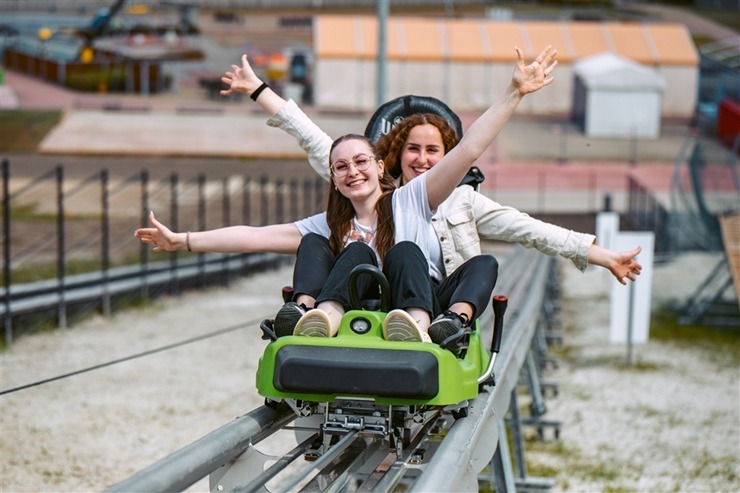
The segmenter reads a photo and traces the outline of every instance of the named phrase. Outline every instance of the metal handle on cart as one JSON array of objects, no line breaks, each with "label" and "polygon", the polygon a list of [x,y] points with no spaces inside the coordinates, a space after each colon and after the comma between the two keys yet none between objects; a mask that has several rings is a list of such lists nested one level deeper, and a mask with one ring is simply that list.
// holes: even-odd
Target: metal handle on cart
[{"label": "metal handle on cart", "polygon": [[[495,295],[492,300],[492,307],[494,311],[494,323],[493,334],[491,344],[491,358],[485,372],[479,377],[478,382],[479,385],[487,382],[492,377],[495,360],[500,348],[503,330],[503,322],[504,316],[508,303],[508,297],[501,295]],[[496,383],[492,379],[491,383]]]}]

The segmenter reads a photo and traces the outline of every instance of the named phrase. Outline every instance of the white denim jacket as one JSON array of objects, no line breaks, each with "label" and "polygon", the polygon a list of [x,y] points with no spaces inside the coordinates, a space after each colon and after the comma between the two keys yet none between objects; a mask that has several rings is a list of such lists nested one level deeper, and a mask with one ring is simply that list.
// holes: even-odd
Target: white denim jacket
[{"label": "white denim jacket", "polygon": [[[512,207],[504,206],[477,192],[471,186],[459,186],[438,208],[431,221],[442,249],[445,271],[448,276],[467,260],[481,253],[480,238],[518,243],[529,248],[534,248],[547,255],[558,255],[571,260],[579,270],[585,271],[589,247],[595,240],[595,236],[576,232],[538,220]],[[309,119],[293,100],[289,100],[281,110],[267,121],[267,125],[279,128],[296,138],[302,149],[307,153],[309,162],[313,169],[326,180],[330,180],[329,167],[329,153],[333,140]]]}]

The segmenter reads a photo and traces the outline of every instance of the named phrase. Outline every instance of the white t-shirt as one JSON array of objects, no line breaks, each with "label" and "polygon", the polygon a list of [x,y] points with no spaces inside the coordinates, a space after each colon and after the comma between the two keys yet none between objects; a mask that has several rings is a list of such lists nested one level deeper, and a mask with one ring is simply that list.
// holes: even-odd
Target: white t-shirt
[{"label": "white t-shirt", "polygon": [[[444,277],[443,273],[442,256],[440,245],[430,221],[433,214],[430,208],[426,191],[426,175],[424,174],[395,191],[392,198],[393,216],[395,227],[395,242],[411,241],[418,245],[428,262],[429,274],[434,280],[441,281]],[[331,234],[326,219],[326,211],[295,222],[301,234],[316,233],[328,238]],[[369,244],[375,252],[374,242],[372,239]],[[379,265],[383,264],[378,259]]]}]

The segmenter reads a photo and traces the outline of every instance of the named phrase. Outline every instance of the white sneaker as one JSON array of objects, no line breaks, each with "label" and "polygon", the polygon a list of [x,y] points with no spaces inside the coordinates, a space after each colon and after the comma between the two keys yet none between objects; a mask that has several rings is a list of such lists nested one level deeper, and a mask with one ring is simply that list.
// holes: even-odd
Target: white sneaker
[{"label": "white sneaker", "polygon": [[318,309],[314,309],[305,313],[298,321],[292,334],[298,336],[321,337],[329,337],[331,333],[330,329],[331,325],[329,317],[323,310]]},{"label": "white sneaker", "polygon": [[396,309],[388,313],[383,324],[383,331],[384,339],[391,341],[422,342],[431,342],[429,335],[419,329],[417,323],[408,312],[400,309]]}]

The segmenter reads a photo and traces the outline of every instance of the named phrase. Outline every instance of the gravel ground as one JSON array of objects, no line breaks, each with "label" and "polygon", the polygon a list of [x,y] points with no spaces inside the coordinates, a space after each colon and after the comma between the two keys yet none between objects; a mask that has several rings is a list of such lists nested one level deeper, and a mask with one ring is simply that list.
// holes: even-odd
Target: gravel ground
[{"label": "gravel ground", "polygon": [[[256,322],[278,310],[280,289],[290,278],[290,267],[275,272],[256,275],[225,288],[160,300],[150,307],[120,313],[110,320],[98,317],[71,328],[22,338],[0,356],[1,389],[7,389],[96,365],[230,327],[242,327],[202,341],[17,392],[0,396],[0,489],[4,492],[100,491],[262,404],[253,387],[253,373],[263,346]],[[730,358],[658,341],[634,348],[637,364],[632,369],[624,366],[625,347],[608,344],[608,283],[603,271],[591,268],[583,275],[563,261],[563,316],[567,350],[562,352],[559,368],[547,377],[559,384],[559,397],[548,399],[548,418],[562,420],[561,441],[539,444],[527,457],[529,464],[552,470],[558,491],[739,491],[740,402],[737,354]],[[657,267],[654,276],[655,305],[686,295],[687,268],[702,274],[716,257],[695,254]],[[207,480],[201,480],[188,491],[208,491]]]},{"label": "gravel ground", "polygon": [[[583,276],[567,267],[563,272],[563,307],[560,315],[565,331],[565,347],[559,354],[559,368],[549,376],[559,385],[559,397],[547,401],[547,418],[562,421],[560,442],[534,445],[527,458],[530,463],[555,474],[556,491],[740,492],[740,355],[734,350],[709,350],[671,342],[650,340],[645,344],[634,346],[631,366],[627,365],[627,345],[608,343],[610,282],[605,282],[607,273],[591,268]],[[703,279],[718,260],[717,254],[692,253],[683,255],[667,264],[656,264],[653,281],[653,310],[683,300],[696,288],[688,279]]]}]

